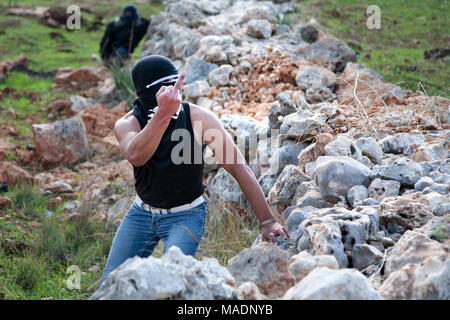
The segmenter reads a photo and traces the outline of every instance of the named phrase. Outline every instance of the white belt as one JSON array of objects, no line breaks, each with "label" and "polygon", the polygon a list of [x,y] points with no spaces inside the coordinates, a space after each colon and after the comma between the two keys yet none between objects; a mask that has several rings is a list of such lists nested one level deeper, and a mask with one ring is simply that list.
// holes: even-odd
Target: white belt
[{"label": "white belt", "polygon": [[202,195],[200,196],[192,202],[187,204],[171,208],[170,209],[158,208],[153,207],[143,202],[137,194],[136,193],[135,202],[140,208],[141,208],[146,211],[157,214],[166,214],[179,212],[188,210],[197,206],[201,204],[205,201],[203,196]]}]

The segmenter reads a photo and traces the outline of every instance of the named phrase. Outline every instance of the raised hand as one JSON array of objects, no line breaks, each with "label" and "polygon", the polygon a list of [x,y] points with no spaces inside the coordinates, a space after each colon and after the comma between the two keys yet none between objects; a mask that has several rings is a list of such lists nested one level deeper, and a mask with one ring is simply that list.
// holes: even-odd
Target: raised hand
[{"label": "raised hand", "polygon": [[158,92],[156,93],[156,97],[158,105],[158,109],[157,114],[158,114],[164,117],[170,117],[174,115],[177,111],[180,105],[181,101],[181,96],[179,92],[180,87],[185,77],[186,73],[187,72],[183,72],[178,78],[174,86],[162,86]]}]

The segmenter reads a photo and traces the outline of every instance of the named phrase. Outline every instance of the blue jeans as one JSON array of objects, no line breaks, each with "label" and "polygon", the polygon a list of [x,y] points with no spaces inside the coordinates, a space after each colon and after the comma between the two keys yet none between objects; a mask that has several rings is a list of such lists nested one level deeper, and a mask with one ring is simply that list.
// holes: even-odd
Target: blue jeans
[{"label": "blue jeans", "polygon": [[120,47],[116,49],[116,51],[110,56],[113,58],[127,59],[128,57],[128,49],[124,47]]},{"label": "blue jeans", "polygon": [[99,288],[110,272],[117,268],[127,259],[136,256],[144,258],[150,256],[161,238],[164,243],[164,254],[170,247],[175,246],[179,247],[184,254],[194,256],[197,250],[200,241],[203,235],[206,215],[206,201],[195,207],[185,211],[174,213],[164,214],[156,214],[143,210],[135,203],[131,206],[120,225],[113,240],[109,255],[99,284]]}]

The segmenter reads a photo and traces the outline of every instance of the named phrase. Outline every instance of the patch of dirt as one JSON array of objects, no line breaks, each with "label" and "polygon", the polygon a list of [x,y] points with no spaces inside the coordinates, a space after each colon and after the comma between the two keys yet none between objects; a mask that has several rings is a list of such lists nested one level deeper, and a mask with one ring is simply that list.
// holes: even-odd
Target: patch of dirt
[{"label": "patch of dirt", "polygon": [[236,67],[230,78],[230,86],[217,89],[213,87],[208,96],[209,99],[218,98],[225,107],[220,115],[228,113],[238,113],[250,116],[258,120],[262,120],[266,117],[273,102],[277,101],[277,97],[282,91],[295,89],[295,75],[296,65],[291,61],[292,57],[288,55],[273,53],[254,57],[249,62],[252,67],[249,71],[244,65]]}]

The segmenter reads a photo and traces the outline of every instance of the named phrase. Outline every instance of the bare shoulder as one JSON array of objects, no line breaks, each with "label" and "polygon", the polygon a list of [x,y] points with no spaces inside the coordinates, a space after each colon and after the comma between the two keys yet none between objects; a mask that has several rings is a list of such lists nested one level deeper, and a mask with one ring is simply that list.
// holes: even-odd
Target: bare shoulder
[{"label": "bare shoulder", "polygon": [[116,121],[114,128],[115,132],[130,131],[140,131],[140,127],[139,123],[137,119],[134,115],[132,110],[126,114],[122,117]]},{"label": "bare shoulder", "polygon": [[207,128],[216,127],[221,126],[221,123],[217,116],[212,112],[209,109],[190,103],[190,107],[191,117],[192,121],[201,121],[204,127]]},{"label": "bare shoulder", "polygon": [[130,110],[129,112],[122,117],[117,120],[116,122],[116,126],[119,125],[123,125],[127,123],[131,123],[135,122],[138,124],[139,124],[137,118],[134,116],[133,111],[134,110]]}]

